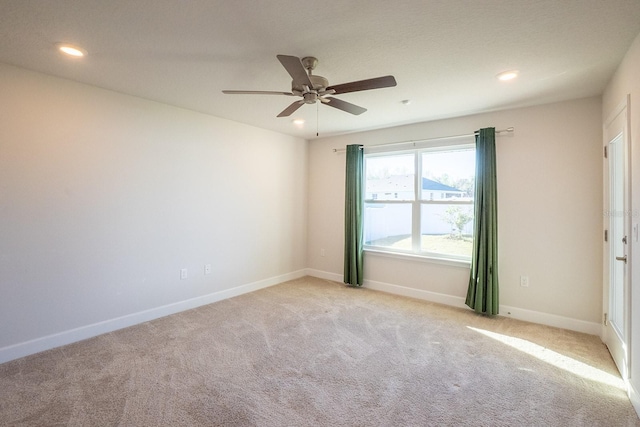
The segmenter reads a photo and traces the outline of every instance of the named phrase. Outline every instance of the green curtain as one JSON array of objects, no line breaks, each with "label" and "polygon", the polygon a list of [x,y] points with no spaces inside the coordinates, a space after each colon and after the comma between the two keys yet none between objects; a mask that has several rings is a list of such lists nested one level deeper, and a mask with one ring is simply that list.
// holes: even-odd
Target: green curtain
[{"label": "green curtain", "polygon": [[468,291],[465,303],[477,312],[492,315],[499,314],[498,261],[497,197],[496,174],[495,128],[486,128],[480,130],[476,136],[476,169],[474,223],[474,233],[471,272]]},{"label": "green curtain", "polygon": [[363,283],[363,233],[364,229],[363,214],[364,203],[363,200],[363,190],[364,154],[361,145],[348,145],[346,148],[346,177],[345,200],[345,237],[344,260],[344,283],[354,286],[361,286]]}]

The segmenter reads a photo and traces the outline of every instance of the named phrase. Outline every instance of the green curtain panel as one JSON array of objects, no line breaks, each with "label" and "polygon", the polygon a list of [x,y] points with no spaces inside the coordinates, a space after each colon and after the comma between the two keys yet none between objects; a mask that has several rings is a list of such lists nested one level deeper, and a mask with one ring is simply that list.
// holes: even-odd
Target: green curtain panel
[{"label": "green curtain panel", "polygon": [[363,214],[364,203],[363,200],[363,192],[364,154],[361,145],[348,145],[346,148],[346,177],[345,200],[345,237],[344,260],[344,283],[354,286],[361,286],[363,283],[363,233],[364,229]]},{"label": "green curtain panel", "polygon": [[475,184],[474,231],[473,249],[470,279],[466,300],[466,304],[477,312],[492,315],[499,314],[498,256],[497,199],[496,159],[495,146],[495,128],[486,128],[480,130],[476,136],[476,180]]}]

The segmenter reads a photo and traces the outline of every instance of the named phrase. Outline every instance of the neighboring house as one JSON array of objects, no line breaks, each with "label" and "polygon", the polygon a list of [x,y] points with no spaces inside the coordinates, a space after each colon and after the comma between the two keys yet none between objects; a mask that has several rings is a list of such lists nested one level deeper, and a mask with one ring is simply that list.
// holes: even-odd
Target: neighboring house
[{"label": "neighboring house", "polygon": [[456,188],[443,184],[437,181],[432,180],[422,177],[422,190],[423,198],[430,200],[436,200],[456,198],[462,198],[465,196],[465,192]]},{"label": "neighboring house", "polygon": [[[413,191],[414,175],[393,175],[385,178],[373,179],[367,179],[365,200],[410,200],[413,196]],[[465,192],[461,190],[424,177],[422,179],[422,193],[426,200],[438,200],[454,198],[461,198],[465,196]]]},{"label": "neighboring house", "polygon": [[[394,201],[411,200],[414,194],[413,189],[414,175],[394,175],[386,178],[374,179],[368,179],[366,185],[366,194],[365,199],[377,203],[367,203],[365,207],[366,211],[365,220],[373,226],[365,227],[366,233],[364,239],[367,244],[375,244],[376,240],[394,236],[403,236],[411,234],[411,212],[408,204],[396,203],[380,203],[380,201]],[[422,213],[422,235],[437,235],[450,234],[455,232],[451,225],[444,220],[446,210],[451,204],[426,204]],[[435,201],[458,201],[467,200],[471,202],[471,198],[466,196],[464,191],[427,178],[422,177],[422,192],[424,200]],[[470,222],[463,231],[464,234],[472,234],[473,222]],[[461,206],[462,209],[472,210],[472,206]]]}]

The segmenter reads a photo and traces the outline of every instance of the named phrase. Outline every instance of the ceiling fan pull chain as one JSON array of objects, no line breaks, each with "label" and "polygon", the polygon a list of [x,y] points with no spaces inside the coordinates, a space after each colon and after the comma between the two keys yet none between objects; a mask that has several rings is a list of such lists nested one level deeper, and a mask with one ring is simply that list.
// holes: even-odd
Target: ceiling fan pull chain
[{"label": "ceiling fan pull chain", "polygon": [[316,137],[320,136],[319,135],[319,103],[316,103]]}]

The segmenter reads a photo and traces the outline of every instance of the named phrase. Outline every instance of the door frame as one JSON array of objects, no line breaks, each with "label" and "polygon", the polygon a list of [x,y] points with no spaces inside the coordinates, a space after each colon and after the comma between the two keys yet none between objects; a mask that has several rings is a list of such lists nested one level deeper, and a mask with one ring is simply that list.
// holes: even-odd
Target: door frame
[{"label": "door frame", "polygon": [[[629,214],[631,207],[631,172],[630,132],[629,114],[630,94],[612,111],[603,125],[603,142],[605,153],[611,141],[621,134],[624,154],[623,165],[623,187],[624,207],[623,212],[613,212],[610,203],[610,158],[604,158],[603,177],[603,202],[604,208],[603,223],[605,238],[603,249],[603,315],[602,340],[607,346],[625,383],[628,384],[630,372],[631,306],[630,284],[631,276],[631,248],[631,218]],[[611,266],[617,262],[611,248],[611,237],[609,232],[611,215],[623,215],[624,233],[627,239],[625,247],[625,254],[627,258],[624,269],[623,288],[623,336],[619,335],[611,326],[607,318],[610,310]],[[622,342],[618,345],[616,336]]]}]

